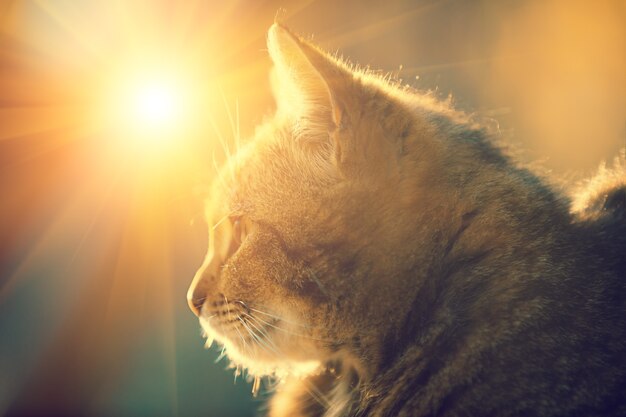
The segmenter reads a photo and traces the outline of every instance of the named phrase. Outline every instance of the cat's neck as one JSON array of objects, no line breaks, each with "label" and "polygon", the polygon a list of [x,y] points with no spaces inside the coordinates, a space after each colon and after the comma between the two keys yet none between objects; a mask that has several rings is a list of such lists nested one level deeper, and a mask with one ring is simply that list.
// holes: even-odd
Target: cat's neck
[{"label": "cat's neck", "polygon": [[[525,302],[519,294],[525,292],[528,277],[535,279],[541,275],[541,269],[553,270],[553,264],[560,261],[549,257],[555,246],[571,239],[571,219],[563,206],[554,203],[555,196],[542,190],[542,195],[524,195],[524,181],[517,181],[521,184],[517,195],[490,193],[491,201],[484,198],[478,208],[467,205],[449,208],[447,223],[433,223],[433,227],[420,229],[423,234],[415,239],[419,247],[412,266],[405,270],[407,286],[403,290],[406,302],[399,304],[382,319],[380,328],[386,330],[375,338],[360,340],[359,357],[363,365],[362,379],[367,381],[395,366],[408,349],[437,350],[449,340],[459,340],[463,333],[476,331],[472,323],[485,322],[484,316],[493,316],[493,322],[506,321],[510,311],[499,307]],[[533,199],[533,204],[524,203],[523,199]],[[380,280],[388,279],[382,271]],[[423,218],[418,218],[417,223],[424,223]],[[491,297],[498,297],[497,302],[492,302]],[[432,245],[425,250],[424,245]]]}]

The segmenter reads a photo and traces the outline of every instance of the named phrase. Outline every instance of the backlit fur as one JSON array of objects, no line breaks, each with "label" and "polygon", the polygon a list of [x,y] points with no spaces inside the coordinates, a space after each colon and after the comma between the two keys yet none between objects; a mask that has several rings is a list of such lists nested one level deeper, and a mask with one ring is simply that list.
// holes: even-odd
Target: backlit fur
[{"label": "backlit fur", "polygon": [[273,81],[277,102],[276,117],[259,128],[254,138],[228,162],[215,182],[207,210],[211,239],[209,252],[188,293],[208,337],[220,342],[235,366],[255,377],[271,376],[279,381],[269,409],[269,416],[575,416],[626,415],[626,224],[620,204],[626,176],[620,160],[614,170],[606,169],[579,195],[572,214],[569,199],[554,192],[532,173],[517,167],[490,143],[488,133],[446,105],[343,63],[277,24],[269,30],[268,48],[275,65]]}]

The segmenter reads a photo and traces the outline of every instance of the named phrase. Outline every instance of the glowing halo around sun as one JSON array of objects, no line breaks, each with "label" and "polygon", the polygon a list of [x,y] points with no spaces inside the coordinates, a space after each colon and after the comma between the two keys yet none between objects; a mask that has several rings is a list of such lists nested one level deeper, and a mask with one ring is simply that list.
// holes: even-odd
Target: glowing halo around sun
[{"label": "glowing halo around sun", "polygon": [[[265,73],[266,54],[255,52],[253,60],[241,49],[249,43],[246,37],[228,36],[237,46],[216,41],[217,26],[205,25],[210,3],[193,1],[165,9],[152,2],[130,2],[113,0],[109,2],[28,2],[11,9],[11,24],[5,28],[22,45],[30,45],[14,64],[21,68],[2,84],[4,95],[25,96],[16,100],[16,106],[5,111],[7,121],[1,124],[5,136],[17,137],[46,131],[46,144],[80,143],[94,147],[94,163],[84,175],[88,178],[99,169],[110,170],[130,169],[134,175],[152,176],[156,184],[162,176],[182,178],[194,175],[210,178],[214,167],[205,161],[215,159],[219,164],[239,140],[239,91],[246,89],[255,104],[241,106],[257,109],[266,107],[266,89],[258,85],[257,73]],[[260,22],[257,33],[264,33]],[[238,61],[247,64],[235,66]]]},{"label": "glowing halo around sun", "polygon": [[163,80],[155,80],[138,85],[131,93],[131,106],[132,115],[136,120],[138,126],[150,129],[155,128],[166,128],[174,125],[179,120],[181,107],[181,94],[174,86]]},{"label": "glowing halo around sun", "polygon": [[187,74],[153,66],[135,69],[128,65],[115,73],[106,84],[105,96],[100,107],[103,117],[101,122],[105,130],[114,137],[121,140],[133,148],[139,147],[144,151],[152,151],[171,147],[178,141],[190,135],[198,119],[192,116],[198,113],[197,103],[201,100],[194,92],[193,83]]}]

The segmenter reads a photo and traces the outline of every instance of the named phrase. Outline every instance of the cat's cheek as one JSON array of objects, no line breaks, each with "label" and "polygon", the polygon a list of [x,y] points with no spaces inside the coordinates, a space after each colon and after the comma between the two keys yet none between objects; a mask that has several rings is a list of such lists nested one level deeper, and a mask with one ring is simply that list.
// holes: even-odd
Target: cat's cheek
[{"label": "cat's cheek", "polygon": [[287,289],[296,299],[300,299],[314,305],[320,305],[331,300],[326,289],[319,280],[307,279],[303,280],[292,280],[286,284]]},{"label": "cat's cheek", "polygon": [[232,270],[239,287],[244,291],[252,294],[260,292],[269,292],[272,298],[276,300],[278,296],[299,300],[303,298],[308,299],[315,299],[321,302],[324,298],[324,294],[319,285],[313,280],[306,278],[307,272],[299,262],[287,255],[282,243],[275,235],[270,233],[264,234],[259,233],[243,245],[240,250],[229,263],[228,268]]},{"label": "cat's cheek", "polygon": [[258,304],[265,305],[280,304],[289,296],[283,285],[286,276],[292,273],[286,264],[273,262],[266,257],[254,256],[244,251],[239,253],[227,264],[222,268],[221,285],[224,293],[229,299],[242,301],[252,305]]}]

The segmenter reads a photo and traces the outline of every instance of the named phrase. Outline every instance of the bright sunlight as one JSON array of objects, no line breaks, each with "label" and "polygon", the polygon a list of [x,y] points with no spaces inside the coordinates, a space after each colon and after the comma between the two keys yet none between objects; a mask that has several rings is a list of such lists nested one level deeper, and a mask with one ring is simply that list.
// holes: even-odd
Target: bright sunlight
[{"label": "bright sunlight", "polygon": [[191,115],[197,114],[200,97],[192,89],[192,83],[188,74],[155,65],[151,66],[144,65],[138,66],[123,61],[120,66],[120,71],[115,73],[106,84],[104,97],[100,110],[104,117],[101,121],[103,128],[111,132],[112,137],[121,139],[124,144],[132,149],[140,148],[144,151],[171,149],[172,145],[179,143],[191,134],[198,124],[196,119]]},{"label": "bright sunlight", "polygon": [[178,117],[181,103],[179,93],[174,87],[160,80],[156,80],[142,85],[138,85],[136,90],[132,92],[134,96],[132,103],[133,116],[136,118],[137,124],[149,128],[158,128],[169,127],[176,123]]}]

